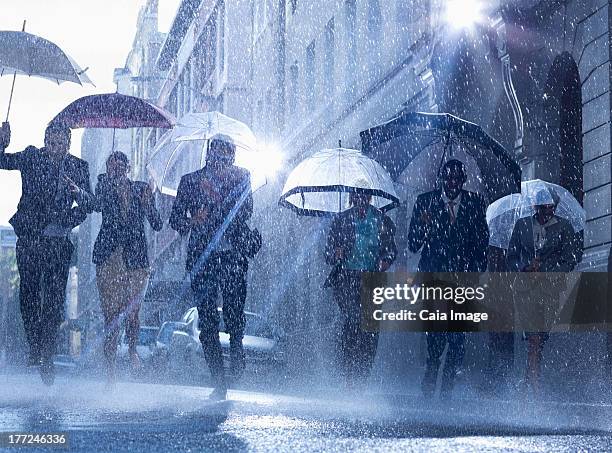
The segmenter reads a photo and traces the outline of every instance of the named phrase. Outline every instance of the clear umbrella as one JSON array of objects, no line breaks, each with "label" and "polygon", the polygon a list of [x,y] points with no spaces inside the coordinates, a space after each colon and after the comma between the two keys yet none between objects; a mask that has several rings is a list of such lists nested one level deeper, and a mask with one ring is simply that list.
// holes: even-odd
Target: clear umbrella
[{"label": "clear umbrella", "polygon": [[191,113],[181,117],[173,129],[162,136],[153,150],[147,168],[161,192],[175,197],[181,177],[186,174],[197,170],[203,167],[205,163],[208,144],[212,138],[218,135],[229,136],[236,146],[236,165],[246,168],[251,172],[253,191],[265,183],[265,174],[259,170],[268,156],[258,153],[257,140],[249,127],[241,122],[218,112],[205,112],[201,113]]},{"label": "clear umbrella", "polygon": [[318,216],[335,214],[350,208],[348,193],[352,192],[372,194],[372,204],[385,211],[395,208],[400,204],[391,177],[377,162],[354,149],[337,148],[321,150],[303,161],[292,171],[287,180],[281,195],[280,204],[302,215]]},{"label": "clear umbrella", "polygon": [[504,249],[508,248],[515,224],[519,219],[529,217],[535,214],[535,205],[557,204],[555,215],[568,220],[576,232],[582,231],[585,227],[586,221],[586,213],[578,201],[571,193],[561,186],[541,180],[536,179],[522,182],[520,194],[511,194],[496,201],[488,207],[486,216],[490,234],[490,245]]},{"label": "clear umbrella", "polygon": [[13,75],[13,80],[6,120],[8,121],[15,83],[16,75],[18,74],[43,78],[57,83],[70,82],[82,85],[86,83],[93,84],[85,73],[87,69],[81,69],[79,65],[56,44],[41,37],[22,31],[0,31],[0,76],[7,74]]}]

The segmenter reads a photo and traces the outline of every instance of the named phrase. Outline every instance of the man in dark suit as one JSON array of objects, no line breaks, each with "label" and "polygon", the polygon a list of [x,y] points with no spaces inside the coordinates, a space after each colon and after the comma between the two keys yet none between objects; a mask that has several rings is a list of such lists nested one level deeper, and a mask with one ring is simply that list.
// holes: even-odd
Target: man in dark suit
[{"label": "man in dark suit", "polygon": [[71,130],[60,124],[50,124],[45,131],[45,146],[40,149],[31,146],[20,152],[8,154],[4,152],[10,141],[10,129],[8,123],[4,123],[0,135],[0,168],[20,171],[22,180],[22,193],[16,213],[10,220],[18,239],[16,246],[17,264],[20,276],[20,305],[26,336],[30,350],[29,365],[40,365],[41,378],[49,386],[55,381],[52,357],[55,353],[58,331],[64,316],[65,295],[71,257],[74,248],[69,238],[70,231],[84,221],[87,214],[84,201],[91,194],[88,163],[69,154]]},{"label": "man in dark suit", "polygon": [[[507,256],[509,272],[553,272],[548,278],[521,279],[521,285],[516,290],[517,299],[530,308],[529,316],[532,321],[538,321],[543,325],[547,325],[546,312],[548,308],[555,308],[561,294],[567,288],[564,273],[571,272],[582,258],[582,242],[580,234],[576,233],[569,221],[554,214],[560,198],[551,190],[552,203],[544,202],[535,206],[535,215],[520,219],[515,225],[511,238]],[[548,332],[525,332],[524,337],[528,343],[528,350],[525,382],[535,394],[539,394],[542,355],[545,344],[549,336]]]},{"label": "man in dark suit", "polygon": [[[408,236],[408,248],[413,254],[422,251],[418,267],[418,272],[485,272],[487,265],[486,254],[489,236],[486,220],[486,204],[483,196],[462,189],[468,177],[464,165],[461,161],[452,159],[446,162],[439,172],[443,190],[436,190],[422,194],[416,200],[411,219]],[[465,336],[464,332],[427,332],[428,357],[426,370],[422,385],[423,393],[428,397],[433,395],[442,353],[448,343],[448,351],[443,372],[441,393],[443,397],[449,397],[453,387],[457,370],[463,360]]]},{"label": "man in dark suit", "polygon": [[208,366],[215,381],[215,389],[210,399],[225,399],[227,390],[219,332],[219,315],[217,309],[217,300],[219,289],[223,297],[223,312],[224,322],[230,337],[230,355],[232,371],[237,376],[241,374],[244,367],[244,353],[242,347],[245,323],[244,306],[246,298],[248,259],[254,254],[249,248],[251,232],[247,224],[252,212],[252,194],[249,171],[234,165],[235,147],[230,137],[219,135],[211,140],[206,158],[206,166],[202,169],[186,175],[181,178],[169,221],[171,227],[183,235],[189,234],[186,268],[190,274],[192,288],[197,298],[199,319],[200,339]]}]

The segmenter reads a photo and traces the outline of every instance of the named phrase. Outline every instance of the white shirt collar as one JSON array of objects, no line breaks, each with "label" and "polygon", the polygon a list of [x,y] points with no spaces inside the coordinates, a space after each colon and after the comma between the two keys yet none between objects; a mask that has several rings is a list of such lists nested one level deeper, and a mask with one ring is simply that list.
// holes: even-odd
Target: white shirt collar
[{"label": "white shirt collar", "polygon": [[441,196],[443,201],[445,205],[448,205],[449,202],[453,202],[456,204],[453,206],[459,206],[461,202],[462,193],[460,191],[459,194],[454,200],[449,199],[444,190],[441,191]]}]

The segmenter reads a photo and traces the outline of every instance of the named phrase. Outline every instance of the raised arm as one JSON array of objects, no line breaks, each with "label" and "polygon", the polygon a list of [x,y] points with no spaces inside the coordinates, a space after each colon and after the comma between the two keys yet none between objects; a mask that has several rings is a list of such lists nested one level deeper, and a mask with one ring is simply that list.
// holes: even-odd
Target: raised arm
[{"label": "raised arm", "polygon": [[90,176],[88,163],[82,160],[82,164],[76,173],[74,182],[79,189],[80,189],[75,196],[75,201],[77,202],[77,206],[71,208],[68,219],[68,225],[72,228],[74,228],[82,223],[86,218],[88,213],[92,212],[93,196],[91,192]]},{"label": "raised arm", "polygon": [[172,229],[176,230],[179,234],[184,236],[190,232],[192,223],[189,214],[188,198],[189,194],[188,192],[189,188],[188,183],[184,176],[183,176],[180,181],[176,197],[173,204],[169,220],[169,224]]},{"label": "raised arm", "polygon": [[253,209],[253,203],[251,183],[250,174],[247,174],[243,181],[240,185],[239,189],[241,194],[239,200],[240,206],[236,215],[236,219],[235,219],[237,223],[246,223],[252,215]]},{"label": "raised arm", "polygon": [[423,197],[419,196],[416,201],[413,209],[408,234],[407,242],[408,248],[412,253],[416,253],[420,250],[424,243],[428,227],[423,220],[426,214],[425,209],[425,203]]},{"label": "raised arm", "polygon": [[395,239],[395,234],[396,228],[394,223],[389,216],[385,215],[383,217],[383,222],[380,235],[380,243],[381,243],[379,260],[387,262],[389,265],[394,262],[397,256],[397,247]]},{"label": "raised arm", "polygon": [[148,221],[154,231],[159,231],[162,229],[163,225],[160,214],[156,207],[154,197],[151,189],[148,184],[144,184],[141,194],[144,211]]},{"label": "raised arm", "polygon": [[325,250],[325,260],[327,264],[332,265],[336,265],[342,261],[342,257],[339,257],[336,252],[338,248],[339,249],[343,248],[342,233],[342,219],[339,214],[335,216],[333,221],[327,238]]},{"label": "raised arm", "polygon": [[6,148],[9,147],[11,135],[10,126],[8,122],[4,122],[0,128],[0,169],[11,170],[21,170],[24,158],[24,152],[12,153],[5,153]]}]

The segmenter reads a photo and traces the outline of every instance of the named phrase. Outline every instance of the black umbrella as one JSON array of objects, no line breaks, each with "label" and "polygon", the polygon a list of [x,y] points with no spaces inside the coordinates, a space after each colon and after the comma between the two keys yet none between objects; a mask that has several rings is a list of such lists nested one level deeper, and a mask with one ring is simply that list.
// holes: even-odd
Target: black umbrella
[{"label": "black umbrella", "polygon": [[416,172],[407,175],[413,189],[423,191],[436,189],[438,182],[437,174],[444,162],[452,158],[459,159],[466,164],[469,177],[468,188],[484,195],[490,203],[504,196],[521,191],[521,169],[501,144],[488,135],[480,126],[446,113],[439,114],[414,112],[406,112],[385,123],[361,132],[362,148],[363,153],[378,161],[390,174],[395,181],[411,166]]}]

